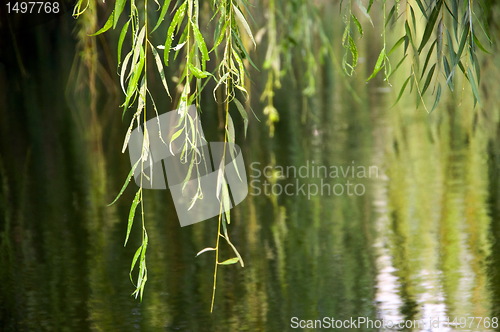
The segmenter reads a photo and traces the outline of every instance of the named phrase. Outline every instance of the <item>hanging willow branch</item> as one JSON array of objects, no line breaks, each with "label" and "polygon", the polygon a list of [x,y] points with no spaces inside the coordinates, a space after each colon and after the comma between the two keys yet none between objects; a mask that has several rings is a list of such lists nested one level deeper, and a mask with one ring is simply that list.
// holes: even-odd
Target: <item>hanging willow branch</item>
[{"label": "hanging willow branch", "polygon": [[[446,84],[451,92],[455,90],[454,84],[457,73],[461,72],[470,85],[475,104],[480,102],[479,86],[480,82],[480,68],[477,53],[477,49],[489,53],[482,44],[480,39],[486,40],[491,46],[492,41],[488,31],[485,7],[486,3],[479,1],[445,0],[433,0],[425,2],[420,0],[402,2],[398,1],[393,2],[390,10],[386,13],[386,1],[383,1],[384,28],[383,28],[384,44],[369,80],[373,78],[380,71],[384,68],[384,78],[387,82],[391,75],[405,62],[409,62],[410,72],[399,91],[396,102],[400,100],[407,87],[416,91],[417,105],[422,104],[427,112],[431,112],[438,106],[442,93],[442,86]],[[386,47],[385,33],[388,28],[394,29],[397,24],[403,25],[404,33],[393,45],[389,51]],[[394,70],[390,68],[389,56],[402,48],[403,53]],[[426,106],[424,96],[431,90],[434,100],[431,107]],[[422,20],[425,24],[423,30],[419,25]]]},{"label": "hanging willow branch", "polygon": [[[383,79],[388,82],[397,70],[409,70],[395,100],[400,99],[408,87],[416,95],[417,103],[430,112],[438,106],[445,85],[454,92],[457,75],[463,76],[469,83],[476,104],[480,101],[480,72],[477,51],[487,51],[483,44],[492,44],[486,19],[488,9],[484,1],[460,0],[416,0],[396,1],[351,0],[343,2],[340,13],[344,28],[339,47],[343,50],[341,62],[337,63],[336,54],[327,33],[332,21],[331,15],[324,14],[323,7],[333,6],[329,1],[289,0],[263,0],[260,5],[268,12],[261,36],[267,34],[267,49],[263,66],[267,79],[261,98],[265,103],[264,111],[271,137],[274,133],[274,125],[279,119],[279,113],[274,104],[274,91],[280,88],[282,76],[297,67],[303,69],[302,91],[306,100],[316,95],[318,74],[324,61],[329,59],[334,66],[349,76],[355,73],[358,63],[358,40],[367,34],[361,23],[368,22],[376,30],[380,20],[371,20],[376,10],[382,17],[382,47],[367,82],[383,72]],[[132,119],[122,147],[125,151],[133,127],[145,125],[147,108],[157,116],[158,112],[153,96],[149,88],[148,67],[150,63],[159,76],[166,95],[171,96],[164,68],[171,65],[174,59],[180,59],[173,70],[178,72],[176,97],[182,120],[176,128],[178,134],[189,131],[192,136],[183,142],[180,160],[191,170],[184,180],[185,185],[193,175],[199,175],[197,145],[203,136],[188,112],[186,106],[193,104],[201,111],[200,96],[209,81],[213,80],[215,87],[213,94],[215,101],[221,103],[224,111],[224,140],[226,144],[235,142],[234,128],[230,113],[232,102],[247,127],[248,121],[247,112],[236,96],[247,97],[247,64],[253,65],[247,49],[257,44],[261,38],[254,38],[248,20],[248,3],[244,0],[213,0],[203,5],[208,13],[200,17],[200,0],[116,0],[112,12],[103,26],[94,36],[115,28],[120,30],[117,53],[121,86],[124,95],[123,114],[133,108]],[[216,246],[203,249],[198,254],[215,251],[214,281],[211,308],[213,310],[219,265],[239,263],[243,266],[242,258],[231,241],[227,229],[230,222],[228,187],[223,175],[219,177],[216,194],[220,202]],[[133,258],[130,274],[136,288],[133,295],[142,297],[147,278],[146,257],[148,238],[145,226],[143,192],[139,187],[131,204],[125,243],[127,243],[138,207],[141,215],[142,241]],[[144,172],[144,163],[148,158],[148,133],[145,129],[142,156],[137,164],[133,167],[115,201],[122,195],[137,168]],[[219,256],[221,239],[234,251],[234,257],[222,260]],[[78,0],[74,9],[74,17],[81,15],[89,5],[89,0]],[[154,46],[149,38],[159,31],[166,31],[163,45]],[[397,30],[398,26],[403,34],[393,45],[387,37],[387,29]],[[191,200],[192,205],[204,196],[199,186]],[[213,39],[207,44],[207,27],[214,32]],[[425,95],[433,94],[432,106],[427,106]],[[392,59],[402,51],[396,66],[392,66]],[[219,170],[224,175],[224,159]],[[132,277],[137,268],[137,278]],[[204,17],[212,17],[207,23]],[[131,46],[124,50],[124,45]]]},{"label": "hanging willow branch", "polygon": [[[164,0],[161,4],[156,0],[116,0],[113,10],[103,27],[93,35],[101,34],[109,30],[118,28],[120,17],[124,12],[128,12],[128,18],[120,30],[117,53],[121,87],[124,94],[123,115],[131,108],[135,108],[125,139],[122,152],[126,150],[133,127],[142,125],[145,131],[141,158],[132,168],[122,188],[112,204],[116,202],[126,189],[137,167],[144,174],[144,164],[148,158],[148,148],[149,136],[146,125],[147,106],[152,105],[156,117],[158,113],[154,99],[148,85],[148,64],[151,58],[159,75],[166,94],[171,96],[163,66],[169,66],[173,58],[181,58],[178,70],[180,74],[178,90],[180,94],[177,108],[183,113],[170,143],[184,131],[190,131],[182,145],[181,162],[189,165],[189,173],[184,180],[184,184],[188,182],[193,174],[200,177],[197,143],[202,140],[201,129],[193,125],[194,122],[187,110],[189,105],[194,103],[200,111],[200,95],[209,80],[215,80],[215,90],[222,89],[224,98],[218,102],[223,103],[225,112],[224,145],[236,142],[233,124],[229,111],[231,103],[234,103],[245,124],[245,133],[248,122],[247,113],[241,102],[236,99],[236,89],[246,96],[245,79],[246,71],[243,59],[250,59],[242,37],[242,32],[256,45],[245,15],[247,3],[241,0],[217,0],[212,2],[212,23],[216,24],[213,48],[209,51],[200,24],[200,0],[182,0],[171,6],[171,0]],[[225,158],[224,154],[219,173],[218,190],[215,194],[219,198],[220,204],[216,245],[202,250],[197,255],[210,251],[215,251],[214,284],[211,305],[211,312],[214,306],[218,266],[239,263],[244,266],[243,259],[229,238],[227,227],[230,222],[229,203],[229,189],[224,177]],[[147,279],[146,256],[148,237],[145,223],[142,184],[137,191],[130,207],[125,243],[127,243],[135,218],[136,210],[140,208],[142,232],[142,241],[133,258],[130,270],[130,277],[136,288],[133,295],[142,297]],[[150,35],[163,25],[168,26],[164,44],[156,47],[150,42]],[[235,253],[235,257],[219,261],[220,238],[224,240]],[[74,16],[78,17],[88,8],[88,0],[78,0],[74,9]],[[147,7],[150,3],[158,7],[159,12],[154,25],[149,25],[150,14]],[[212,59],[216,59],[215,73],[207,71],[207,63]],[[198,189],[192,198],[192,204],[203,197],[199,182]],[[124,44],[128,38],[131,46],[122,59]],[[132,278],[136,267],[138,270],[136,279]],[[164,51],[162,58],[157,49]]]}]

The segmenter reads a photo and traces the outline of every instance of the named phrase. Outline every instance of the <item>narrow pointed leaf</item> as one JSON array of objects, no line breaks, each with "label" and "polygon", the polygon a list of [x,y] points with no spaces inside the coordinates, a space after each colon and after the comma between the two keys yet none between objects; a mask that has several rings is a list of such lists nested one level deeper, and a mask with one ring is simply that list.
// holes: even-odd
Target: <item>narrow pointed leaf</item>
[{"label": "narrow pointed leaf", "polygon": [[170,94],[167,82],[165,76],[164,68],[160,57],[154,46],[150,44],[153,55],[155,59],[155,61],[161,80],[164,87],[168,95],[170,96]]},{"label": "narrow pointed leaf", "polygon": [[238,20],[243,26],[246,32],[252,41],[255,47],[256,45],[256,43],[250,28],[245,18],[237,6],[234,5],[232,6],[236,15],[236,17]]},{"label": "narrow pointed leaf", "polygon": [[429,18],[425,28],[421,43],[418,49],[418,53],[420,53],[427,43],[434,29],[435,24],[440,12],[441,7],[443,2],[443,0],[438,0],[436,5],[433,10]]},{"label": "narrow pointed leaf", "polygon": [[133,166],[129,172],[125,181],[119,193],[112,202],[107,205],[110,206],[114,204],[121,196],[127,187],[131,179],[138,164],[140,160],[140,158]]},{"label": "narrow pointed leaf", "polygon": [[125,0],[116,0],[115,3],[113,19],[113,29],[115,29],[118,22],[120,16],[124,9],[125,5],[127,1]]},{"label": "narrow pointed leaf", "polygon": [[423,69],[421,74],[421,78],[423,77],[425,73],[431,56],[433,52],[435,45],[436,47],[437,40],[435,40],[432,44],[428,52],[425,60]]},{"label": "narrow pointed leaf", "polygon": [[411,76],[409,76],[405,81],[402,86],[400,90],[397,98],[395,103],[393,104],[397,104],[398,102],[401,98],[406,88],[408,83],[411,78]]},{"label": "narrow pointed leaf", "polygon": [[389,56],[405,41],[405,37],[407,36],[404,36],[402,37],[396,42],[387,55]]},{"label": "narrow pointed leaf", "polygon": [[167,33],[166,40],[164,46],[165,47],[164,52],[164,63],[168,66],[169,59],[168,58],[171,46],[174,38],[174,34],[176,29],[182,22],[185,16],[187,2],[184,2],[176,11],[176,12],[171,22]]},{"label": "narrow pointed leaf", "polygon": [[130,25],[130,20],[128,20],[123,27],[120,34],[118,44],[118,57],[117,55],[118,62],[118,66],[119,66],[121,62],[121,58],[123,43],[128,31],[129,23]]},{"label": "narrow pointed leaf", "polygon": [[170,4],[171,0],[164,0],[159,17],[155,26],[152,30],[151,33],[155,31],[161,24],[163,21],[165,17]]},{"label": "narrow pointed leaf", "polygon": [[194,76],[201,79],[201,78],[205,78],[212,75],[212,74],[206,71],[204,71],[189,63],[188,65],[190,70]]},{"label": "narrow pointed leaf", "polygon": [[436,64],[434,64],[430,69],[425,82],[421,93],[422,95],[423,96],[428,88],[432,79],[436,66]]},{"label": "narrow pointed leaf", "polygon": [[221,265],[228,265],[237,263],[239,260],[239,258],[237,257],[233,257],[235,258],[231,258],[219,263]]},{"label": "narrow pointed leaf", "polygon": [[357,18],[354,14],[351,14],[351,17],[357,29],[359,34],[362,36],[363,36],[363,30],[361,25]]},{"label": "narrow pointed leaf", "polygon": [[91,36],[95,36],[101,34],[105,32],[111,28],[113,24],[114,11],[113,11],[108,18],[103,27],[96,32],[95,33],[88,35]]},{"label": "narrow pointed leaf", "polygon": [[137,207],[140,202],[142,189],[139,189],[136,193],[136,194],[133,201],[132,202],[129,213],[127,231],[124,246],[127,244],[132,226],[134,221],[135,213]]},{"label": "narrow pointed leaf", "polygon": [[243,119],[244,123],[244,135],[246,138],[248,126],[249,121],[248,119],[248,115],[244,107],[239,100],[235,98],[234,100],[233,98],[234,103],[235,103],[240,114]]},{"label": "narrow pointed leaf", "polygon": [[430,112],[431,113],[432,113],[439,103],[441,96],[441,84],[438,84],[435,100],[432,108]]},{"label": "narrow pointed leaf", "polygon": [[367,81],[371,80],[372,78],[376,76],[376,75],[383,67],[383,62],[385,58],[386,54],[385,53],[385,49],[382,49],[379,55],[376,63],[374,67],[374,69],[372,73],[366,80]]},{"label": "narrow pointed leaf", "polygon": [[217,248],[208,247],[206,248],[205,248],[200,251],[196,254],[196,257],[202,254],[203,253],[210,251],[215,251],[216,249]]}]

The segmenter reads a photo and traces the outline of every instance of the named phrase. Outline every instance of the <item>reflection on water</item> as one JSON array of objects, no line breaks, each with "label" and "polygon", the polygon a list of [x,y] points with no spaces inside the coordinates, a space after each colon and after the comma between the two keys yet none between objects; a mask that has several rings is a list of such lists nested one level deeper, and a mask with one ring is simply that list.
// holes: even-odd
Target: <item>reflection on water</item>
[{"label": "reflection on water", "polygon": [[[394,146],[386,156],[388,161],[387,177],[376,186],[377,198],[373,203],[377,216],[375,220],[378,236],[376,247],[378,254],[377,301],[381,316],[393,321],[416,320],[427,322],[434,318],[445,319],[449,316],[451,322],[457,317],[493,317],[487,267],[491,254],[489,228],[492,220],[488,212],[488,169],[485,138],[480,132],[467,145],[465,137],[459,137],[461,128],[448,128],[455,140],[445,137],[433,138],[426,134],[430,125],[420,118],[405,127],[405,137],[400,138],[396,135]],[[451,324],[443,324],[441,330],[452,330],[458,327]],[[479,326],[478,330],[489,330],[483,326]]]},{"label": "reflection on water", "polygon": [[[244,269],[234,266],[221,268],[214,314],[209,314],[214,259],[209,253],[195,258],[196,251],[215,243],[215,219],[180,229],[169,191],[146,191],[145,199],[150,245],[148,251],[148,282],[142,303],[128,295],[133,291],[127,271],[140,238],[135,232],[124,249],[125,224],[132,195],[127,191],[117,206],[106,207],[128,172],[128,157],[120,155],[122,134],[109,129],[124,127],[120,121],[79,123],[63,104],[53,105],[58,93],[33,83],[7,99],[8,89],[0,89],[1,117],[9,116],[9,127],[2,122],[2,142],[13,136],[22,142],[15,151],[3,143],[0,164],[1,193],[0,316],[1,330],[196,331],[279,331],[289,329],[291,316],[306,319],[365,317],[396,322],[408,320],[423,321],[439,317],[491,317],[500,315],[499,218],[498,142],[491,132],[472,128],[465,115],[442,108],[429,117],[421,109],[387,107],[378,89],[369,85],[357,92],[370,104],[362,104],[324,77],[326,93],[309,104],[301,102],[300,94],[277,96],[281,120],[277,125],[275,138],[271,141],[263,124],[253,120],[247,140],[241,143],[246,163],[259,162],[261,166],[300,166],[314,161],[319,166],[377,166],[378,176],[349,179],[367,190],[361,195],[268,195],[250,195],[232,214],[231,236],[247,263]],[[43,66],[58,86],[65,86],[71,60]],[[299,178],[306,185],[345,183],[346,178]],[[282,186],[297,180],[276,175],[266,180]],[[86,109],[76,102],[71,107],[80,120]],[[87,127],[94,133],[107,132],[102,141],[84,133]],[[7,68],[3,68],[0,82],[4,88]],[[14,130],[28,118],[28,128]],[[439,331],[454,330],[454,326],[442,325]],[[113,108],[102,112],[116,118]],[[40,105],[29,104],[33,100],[40,100]]]}]

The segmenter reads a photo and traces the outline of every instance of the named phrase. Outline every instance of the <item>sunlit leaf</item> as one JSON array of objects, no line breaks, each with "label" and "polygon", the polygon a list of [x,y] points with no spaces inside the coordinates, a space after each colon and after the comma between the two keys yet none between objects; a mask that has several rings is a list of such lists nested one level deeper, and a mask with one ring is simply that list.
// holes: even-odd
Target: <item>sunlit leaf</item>
[{"label": "sunlit leaf", "polygon": [[113,23],[114,11],[113,11],[108,18],[103,27],[96,32],[92,34],[88,35],[91,36],[95,36],[103,33],[109,30],[113,25]]},{"label": "sunlit leaf", "polygon": [[164,1],[162,7],[161,6],[161,11],[158,18],[157,22],[155,26],[151,31],[151,33],[155,31],[161,24],[163,22],[169,7],[171,0],[162,0]]},{"label": "sunlit leaf", "polygon": [[235,258],[231,258],[219,263],[221,265],[228,265],[237,263],[239,260],[239,258],[237,257],[233,257]]},{"label": "sunlit leaf", "polygon": [[192,26],[197,47],[198,47],[202,55],[202,64],[203,70],[205,70],[205,66],[204,62],[209,61],[209,57],[207,47],[204,39],[197,25],[193,24]]},{"label": "sunlit leaf", "polygon": [[203,253],[210,251],[216,251],[216,248],[208,247],[206,248],[205,248],[200,251],[196,254],[196,257],[202,254]]},{"label": "sunlit leaf", "polygon": [[164,46],[164,62],[168,67],[170,49],[174,38],[174,34],[176,30],[180,25],[185,17],[187,2],[184,2],[176,11],[176,12],[173,17],[168,30]]},{"label": "sunlit leaf", "polygon": [[382,49],[375,64],[374,69],[372,73],[366,80],[368,81],[370,80],[377,75],[377,74],[383,67],[383,63],[386,56],[385,52],[385,48],[383,49]]},{"label": "sunlit leaf", "polygon": [[115,0],[114,14],[113,17],[113,29],[115,29],[119,19],[124,9],[125,5],[127,1],[125,0]]},{"label": "sunlit leaf", "polygon": [[151,44],[150,44],[153,55],[155,59],[155,61],[161,80],[164,87],[168,95],[170,96],[170,94],[167,82],[165,76],[165,74],[162,62],[160,57],[154,46]]},{"label": "sunlit leaf", "polygon": [[117,50],[118,54],[117,56],[118,62],[118,66],[119,66],[121,62],[121,58],[123,43],[128,31],[128,28],[131,20],[128,20],[124,25],[122,28],[119,38],[118,42],[118,46]]},{"label": "sunlit leaf", "polygon": [[136,209],[141,200],[142,189],[140,187],[139,191],[138,189],[131,205],[129,213],[127,230],[124,245],[126,245],[128,241],[130,233],[133,223]]},{"label": "sunlit leaf", "polygon": [[211,73],[202,70],[190,63],[188,65],[190,70],[194,76],[201,79],[201,78],[205,78],[212,75]]},{"label": "sunlit leaf", "polygon": [[363,36],[363,30],[361,25],[357,18],[354,14],[351,14],[351,17],[357,29],[359,34],[362,36]]}]

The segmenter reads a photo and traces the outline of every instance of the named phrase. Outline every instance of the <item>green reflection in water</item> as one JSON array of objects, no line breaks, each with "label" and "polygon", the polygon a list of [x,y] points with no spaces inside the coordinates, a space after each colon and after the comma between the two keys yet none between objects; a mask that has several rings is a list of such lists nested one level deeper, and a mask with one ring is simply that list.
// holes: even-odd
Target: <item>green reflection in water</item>
[{"label": "green reflection in water", "polygon": [[[0,77],[0,115],[2,140],[0,164],[1,189],[0,320],[2,330],[193,331],[279,331],[289,329],[291,316],[313,320],[324,316],[346,319],[352,316],[394,319],[420,319],[432,316],[500,316],[499,225],[499,155],[498,118],[474,120],[468,101],[438,110],[431,116],[409,107],[387,108],[380,85],[365,85],[363,78],[353,78],[357,99],[341,82],[342,76],[329,66],[318,79],[319,95],[312,100],[301,99],[301,89],[289,81],[275,99],[281,112],[274,139],[270,140],[266,126],[252,118],[248,140],[241,142],[250,174],[250,164],[300,167],[308,162],[326,166],[375,165],[379,170],[378,177],[349,179],[367,189],[361,196],[314,195],[308,199],[302,195],[251,195],[231,213],[234,224],[231,235],[244,257],[247,266],[221,269],[214,315],[209,313],[214,258],[208,254],[194,258],[199,249],[212,245],[215,237],[215,219],[180,229],[168,191],[148,191],[145,196],[150,244],[148,251],[149,279],[142,304],[128,295],[134,290],[128,279],[130,260],[140,239],[133,233],[129,245],[123,249],[127,208],[132,198],[128,191],[116,207],[106,206],[126,175],[129,164],[127,157],[120,154],[122,134],[116,128],[123,127],[112,104],[102,91],[95,103],[97,120],[84,116],[95,95],[75,95],[69,105],[52,103],[66,84],[71,62],[61,45],[56,61],[41,49],[40,63],[27,68],[35,76],[32,81],[18,77],[2,66]],[[311,177],[299,180],[302,185],[343,184],[346,179]],[[215,111],[207,105],[206,137],[217,137]],[[296,179],[276,176],[268,180],[277,185],[293,184]],[[54,77],[53,86],[41,83],[46,76]],[[19,140],[16,150],[4,142]],[[256,100],[252,101],[258,116],[261,108]],[[50,42],[40,33],[41,44]],[[164,101],[161,107],[168,110],[169,105]]]}]

